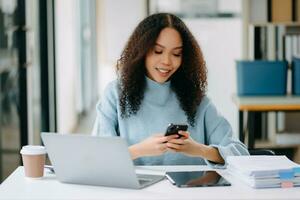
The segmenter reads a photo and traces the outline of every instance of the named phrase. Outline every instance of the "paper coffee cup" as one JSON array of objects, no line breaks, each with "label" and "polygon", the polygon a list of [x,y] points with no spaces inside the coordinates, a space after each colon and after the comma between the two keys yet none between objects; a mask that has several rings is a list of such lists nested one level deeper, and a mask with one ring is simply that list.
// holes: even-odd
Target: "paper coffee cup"
[{"label": "paper coffee cup", "polygon": [[46,153],[45,147],[44,146],[26,145],[28,146],[23,146],[20,152],[22,156],[22,159],[24,167],[25,172],[25,176],[31,178],[39,178],[43,177]]}]

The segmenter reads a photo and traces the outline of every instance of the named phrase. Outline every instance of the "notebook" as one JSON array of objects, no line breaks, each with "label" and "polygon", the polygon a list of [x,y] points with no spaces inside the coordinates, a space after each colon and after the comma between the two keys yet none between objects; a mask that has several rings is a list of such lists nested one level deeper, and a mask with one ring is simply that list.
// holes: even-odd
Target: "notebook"
[{"label": "notebook", "polygon": [[280,187],[284,188],[291,187],[296,187],[300,186],[300,165],[290,160],[285,156],[229,156],[226,161],[228,162],[227,170],[232,174],[252,187],[257,188],[273,188]]},{"label": "notebook", "polygon": [[251,176],[259,178],[267,177],[271,178],[272,177],[279,177],[279,173],[280,171],[289,170],[295,169],[295,176],[300,176],[300,170],[296,170],[300,167],[300,165],[290,160],[285,156],[264,156],[260,155],[258,156],[231,156],[227,157],[228,168],[239,171],[239,172],[248,176]]}]

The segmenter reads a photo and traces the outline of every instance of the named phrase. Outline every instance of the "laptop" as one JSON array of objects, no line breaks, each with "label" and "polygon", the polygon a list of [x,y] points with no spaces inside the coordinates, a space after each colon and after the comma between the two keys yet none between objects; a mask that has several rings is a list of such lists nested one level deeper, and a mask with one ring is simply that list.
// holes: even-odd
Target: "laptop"
[{"label": "laptop", "polygon": [[154,175],[136,174],[134,165],[130,156],[125,140],[120,137],[102,137],[86,135],[81,135],[49,133],[42,133],[41,136],[51,162],[54,168],[57,178],[60,182],[78,184],[114,187],[137,189],[143,188],[164,179],[164,176]]}]

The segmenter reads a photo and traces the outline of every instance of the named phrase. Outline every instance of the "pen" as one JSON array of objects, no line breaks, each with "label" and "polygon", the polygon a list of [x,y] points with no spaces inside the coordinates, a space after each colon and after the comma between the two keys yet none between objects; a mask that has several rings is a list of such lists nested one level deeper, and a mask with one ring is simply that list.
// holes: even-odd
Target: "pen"
[{"label": "pen", "polygon": [[167,174],[166,175],[167,179],[174,185],[176,184],[174,180]]},{"label": "pen", "polygon": [[52,165],[44,165],[44,168],[49,169],[51,173],[55,173],[54,168]]}]

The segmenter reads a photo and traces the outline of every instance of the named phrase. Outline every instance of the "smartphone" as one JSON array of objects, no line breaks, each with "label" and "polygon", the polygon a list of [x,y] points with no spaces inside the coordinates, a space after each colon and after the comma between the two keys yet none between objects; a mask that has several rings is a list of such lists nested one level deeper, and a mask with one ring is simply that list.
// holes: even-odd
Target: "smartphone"
[{"label": "smartphone", "polygon": [[179,134],[178,135],[178,131],[187,131],[188,127],[188,125],[186,124],[176,124],[170,123],[172,124],[169,124],[166,131],[165,136],[174,135],[172,134],[176,134],[180,137],[179,138],[183,136]]}]

